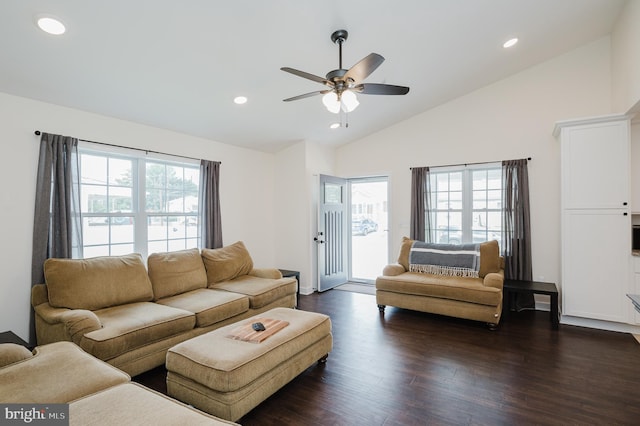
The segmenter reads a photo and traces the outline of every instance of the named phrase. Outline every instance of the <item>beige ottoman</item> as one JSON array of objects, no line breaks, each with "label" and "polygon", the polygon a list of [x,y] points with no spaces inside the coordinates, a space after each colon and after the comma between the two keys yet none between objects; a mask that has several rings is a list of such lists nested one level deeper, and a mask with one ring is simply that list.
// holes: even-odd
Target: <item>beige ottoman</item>
[{"label": "beige ottoman", "polygon": [[[327,315],[286,308],[276,308],[253,317],[188,340],[168,350],[166,362],[168,395],[223,419],[236,421],[317,361],[323,362],[332,348],[331,321]],[[253,323],[257,318],[264,319],[286,321],[288,325],[259,343],[248,342],[227,337],[240,327]]]}]

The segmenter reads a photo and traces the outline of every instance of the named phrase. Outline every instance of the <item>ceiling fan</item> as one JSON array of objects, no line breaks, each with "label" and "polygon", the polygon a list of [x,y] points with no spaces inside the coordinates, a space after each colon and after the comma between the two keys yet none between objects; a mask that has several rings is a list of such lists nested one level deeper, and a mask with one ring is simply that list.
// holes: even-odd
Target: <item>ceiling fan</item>
[{"label": "ceiling fan", "polygon": [[323,102],[329,111],[336,114],[342,111],[351,113],[359,104],[355,93],[370,95],[406,95],[409,91],[409,87],[374,83],[362,83],[366,78],[381,65],[385,58],[373,52],[361,60],[348,70],[342,68],[342,45],[347,39],[349,33],[345,30],[337,30],[331,36],[331,40],[339,46],[339,68],[328,72],[324,78],[302,71],[287,67],[282,67],[281,70],[326,85],[327,89],[308,93],[284,99],[285,103],[318,95],[323,95]]}]

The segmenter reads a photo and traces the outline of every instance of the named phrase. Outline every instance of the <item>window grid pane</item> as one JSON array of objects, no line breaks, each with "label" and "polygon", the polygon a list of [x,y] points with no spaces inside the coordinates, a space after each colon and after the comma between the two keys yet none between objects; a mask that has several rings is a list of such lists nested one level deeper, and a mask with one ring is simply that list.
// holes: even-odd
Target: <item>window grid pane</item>
[{"label": "window grid pane", "polygon": [[[104,256],[140,252],[145,256],[153,252],[162,252],[199,247],[198,214],[199,166],[135,158],[124,155],[81,150],[81,188],[83,223],[83,257]],[[142,211],[137,210],[138,203],[142,206]],[[143,174],[141,180],[137,177],[139,173]]]},{"label": "window grid pane", "polygon": [[455,244],[469,242],[476,243],[495,239],[501,242],[502,235],[501,224],[502,195],[501,190],[502,181],[501,176],[501,168],[499,165],[492,168],[474,169],[465,169],[443,172],[432,172],[430,177],[432,190],[431,199],[431,233],[434,242]]}]

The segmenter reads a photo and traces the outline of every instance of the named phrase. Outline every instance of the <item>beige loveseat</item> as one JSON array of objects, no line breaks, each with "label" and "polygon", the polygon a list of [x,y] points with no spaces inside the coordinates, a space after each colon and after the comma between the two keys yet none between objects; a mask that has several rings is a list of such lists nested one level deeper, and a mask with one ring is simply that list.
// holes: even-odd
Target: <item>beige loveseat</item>
[{"label": "beige loveseat", "polygon": [[297,282],[295,278],[283,278],[278,269],[254,269],[252,260],[242,241],[220,249],[195,249],[149,255],[146,269],[140,254],[84,259],[48,259],[44,265],[46,285],[36,285],[32,291],[32,304],[34,308],[37,341],[38,345],[59,341],[72,341],[90,354],[124,371],[133,376],[164,364],[167,350],[176,344],[198,335],[276,307],[296,307]]},{"label": "beige loveseat", "polygon": [[[0,344],[0,404],[18,404],[28,412],[32,404],[68,404],[68,425],[156,425],[160,424],[191,425],[225,425],[234,424],[202,412],[138,384],[131,382],[128,375],[88,354],[72,342],[58,342],[34,348],[33,353],[21,346],[13,344]],[[28,421],[8,420],[14,423],[40,423],[37,417]],[[3,409],[0,422],[10,416]]]},{"label": "beige loveseat", "polygon": [[496,327],[500,320],[502,308],[504,272],[503,259],[500,255],[498,241],[491,241],[480,244],[480,264],[477,278],[473,277],[448,276],[431,273],[410,272],[409,258],[414,241],[405,237],[403,240],[397,264],[387,265],[383,271],[383,275],[376,278],[376,299],[380,312],[384,314],[385,306],[390,306],[484,322],[492,329]]}]

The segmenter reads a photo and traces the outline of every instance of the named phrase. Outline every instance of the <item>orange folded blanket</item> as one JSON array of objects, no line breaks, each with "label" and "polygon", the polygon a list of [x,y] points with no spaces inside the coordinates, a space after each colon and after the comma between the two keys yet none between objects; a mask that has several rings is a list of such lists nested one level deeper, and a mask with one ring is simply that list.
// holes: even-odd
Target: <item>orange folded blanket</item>
[{"label": "orange folded blanket", "polygon": [[[275,319],[261,318],[255,318],[249,323],[235,328],[227,335],[225,337],[252,343],[260,343],[277,332],[289,325],[289,322]],[[265,329],[264,331],[256,331],[252,328],[252,324],[256,322],[260,322],[264,325]]]}]

